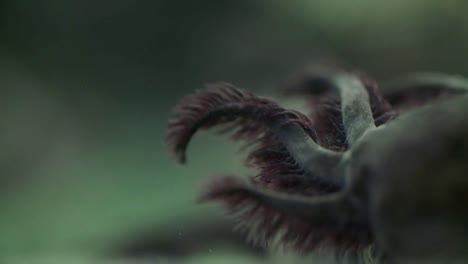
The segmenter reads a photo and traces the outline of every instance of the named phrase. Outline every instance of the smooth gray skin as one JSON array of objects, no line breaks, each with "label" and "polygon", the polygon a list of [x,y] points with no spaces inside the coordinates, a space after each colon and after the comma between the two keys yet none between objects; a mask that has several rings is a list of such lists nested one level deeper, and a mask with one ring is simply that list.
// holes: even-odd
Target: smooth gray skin
[{"label": "smooth gray skin", "polygon": [[337,74],[332,80],[339,91],[343,116],[343,124],[346,131],[348,144],[352,147],[363,135],[367,130],[375,128],[374,120],[369,100],[369,96],[367,91],[360,79],[353,75],[344,73],[345,74]]},{"label": "smooth gray skin", "polygon": [[[280,126],[273,126],[273,131],[286,146],[288,150],[297,162],[307,171],[313,172],[315,176],[320,178],[322,182],[327,182],[342,187],[346,184],[346,170],[349,165],[349,161],[347,156],[341,152],[331,151],[320,146],[304,133],[301,128],[296,125]],[[375,125],[367,91],[359,78],[352,74],[346,73],[337,73],[333,74],[325,72],[323,73],[317,73],[317,79],[322,79],[329,83],[329,85],[339,93],[341,100],[341,105],[343,116],[343,124],[346,131],[348,144],[352,147],[368,130],[375,129]]]},{"label": "smooth gray skin", "polygon": [[428,105],[406,113],[387,125],[368,131],[350,152],[351,180],[347,194],[360,202],[368,211],[363,213],[368,214],[376,240],[376,248],[389,263],[399,263],[403,259],[412,263],[446,263],[468,261],[468,95],[461,95],[454,98]]}]

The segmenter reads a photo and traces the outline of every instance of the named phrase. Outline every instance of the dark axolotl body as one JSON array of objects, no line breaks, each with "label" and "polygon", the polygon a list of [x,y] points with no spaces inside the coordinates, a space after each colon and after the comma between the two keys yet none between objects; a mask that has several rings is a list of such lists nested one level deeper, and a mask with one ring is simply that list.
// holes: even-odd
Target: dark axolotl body
[{"label": "dark axolotl body", "polygon": [[[221,126],[221,132],[233,132],[233,139],[247,141],[250,152],[246,163],[258,169],[258,175],[244,178],[226,176],[214,178],[200,197],[201,201],[217,200],[222,202],[238,221],[240,230],[246,232],[249,239],[266,246],[278,241],[305,254],[321,248],[333,248],[339,257],[352,252],[356,255],[371,250],[376,259],[389,262],[397,262],[401,260],[424,261],[441,257],[445,261],[468,259],[468,95],[464,94],[468,89],[467,83],[461,78],[438,75],[435,86],[426,84],[427,78],[406,81],[408,88],[391,90],[386,94],[381,94],[375,83],[363,74],[349,71],[316,68],[290,83],[287,89],[288,93],[311,96],[312,112],[307,115],[284,109],[274,102],[228,84],[217,84],[185,98],[175,110],[175,115],[170,123],[167,141],[180,162],[185,162],[185,150],[193,134],[198,130]],[[424,95],[424,101],[414,99],[421,91]],[[406,109],[401,115],[397,110]],[[417,105],[414,110],[405,111]]]},{"label": "dark axolotl body", "polygon": [[368,133],[351,153],[352,173],[349,194],[363,202],[367,209],[377,249],[391,258],[404,258],[427,262],[440,258],[438,263],[450,263],[451,259],[468,261],[468,94],[459,97],[432,104],[401,115],[398,120]]}]

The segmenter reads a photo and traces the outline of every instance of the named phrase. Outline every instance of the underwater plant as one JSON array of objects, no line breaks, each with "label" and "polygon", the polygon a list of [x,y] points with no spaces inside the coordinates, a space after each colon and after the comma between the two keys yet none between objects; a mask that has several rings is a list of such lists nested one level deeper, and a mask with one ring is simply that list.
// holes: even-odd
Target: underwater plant
[{"label": "underwater plant", "polygon": [[179,103],[169,124],[167,142],[179,162],[186,163],[185,152],[192,136],[198,131],[218,127],[218,133],[231,133],[232,139],[246,141],[248,152],[246,164],[257,169],[258,173],[255,177],[218,176],[211,180],[199,198],[200,201],[220,201],[238,223],[238,228],[253,242],[267,247],[277,243],[305,254],[321,248],[332,248],[338,257],[349,253],[358,254],[369,250],[376,260],[392,263],[402,260],[426,261],[440,258],[458,260],[468,257],[468,93],[468,81],[460,77],[440,74],[424,74],[414,75],[386,84],[381,92],[376,82],[362,72],[326,67],[314,67],[283,85],[283,94],[299,95],[307,99],[311,112],[307,114],[285,109],[272,100],[226,83],[215,84],[186,97]]}]

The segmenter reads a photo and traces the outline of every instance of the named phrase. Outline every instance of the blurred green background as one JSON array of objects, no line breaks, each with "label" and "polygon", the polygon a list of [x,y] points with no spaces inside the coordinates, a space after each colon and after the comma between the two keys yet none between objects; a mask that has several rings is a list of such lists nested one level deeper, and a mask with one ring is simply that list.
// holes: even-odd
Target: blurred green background
[{"label": "blurred green background", "polygon": [[[0,0],[0,263],[92,263],[121,260],[118,250],[140,236],[203,240],[203,235],[188,238],[181,230],[210,221],[224,221],[217,206],[197,205],[192,201],[201,185],[210,175],[245,172],[235,145],[206,133],[196,137],[189,149],[189,165],[183,168],[173,161],[163,143],[167,121],[172,108],[181,97],[210,82],[227,81],[263,94],[271,93],[281,80],[317,59],[334,59],[364,69],[380,81],[414,71],[436,71],[466,75],[468,71],[468,5],[467,1],[447,0],[382,1],[368,0],[343,1],[331,0],[303,1],[261,0],[256,1],[78,0]],[[221,248],[214,244],[181,261],[192,263],[226,263],[271,262],[250,253]],[[153,262],[154,255],[144,259]]]}]

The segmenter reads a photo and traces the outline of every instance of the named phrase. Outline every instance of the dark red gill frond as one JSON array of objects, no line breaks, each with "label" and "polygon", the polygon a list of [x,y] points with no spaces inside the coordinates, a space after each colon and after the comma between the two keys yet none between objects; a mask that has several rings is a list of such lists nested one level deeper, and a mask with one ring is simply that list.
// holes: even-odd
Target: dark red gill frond
[{"label": "dark red gill frond", "polygon": [[[343,174],[336,172],[335,167],[339,162],[342,155],[322,148],[315,142],[316,137],[309,120],[306,116],[298,112],[286,110],[268,99],[259,97],[247,91],[228,84],[216,84],[185,98],[176,108],[174,118],[170,121],[167,142],[180,162],[185,162],[185,151],[192,135],[199,129],[207,129],[216,126],[221,126],[220,133],[231,132],[234,140],[246,140],[251,151],[248,162],[259,168],[261,172],[258,179],[268,184],[276,180],[276,186],[284,186],[285,181],[290,181],[283,176],[292,174],[302,179],[304,185],[319,192],[323,188],[322,183],[326,186],[332,186],[336,189],[341,188],[344,181]],[[284,173],[272,174],[272,172],[280,168]],[[280,178],[272,179],[267,175],[281,175]],[[275,159],[273,153],[277,154]]]},{"label": "dark red gill frond", "polygon": [[383,92],[385,97],[395,109],[403,111],[429,103],[434,101],[450,97],[456,95],[468,92],[468,80],[460,76],[437,73],[416,73],[384,83]]},{"label": "dark red gill frond", "polygon": [[175,109],[174,117],[170,120],[168,132],[166,140],[179,161],[183,163],[186,161],[185,152],[190,139],[197,130],[211,128],[215,126],[225,126],[218,132],[233,132],[232,138],[237,139],[250,140],[254,139],[275,126],[277,127],[284,123],[294,123],[301,127],[306,134],[315,139],[315,135],[311,127],[307,118],[295,112],[286,110],[280,107],[275,103],[267,99],[258,97],[246,90],[237,88],[227,83],[210,85],[205,89],[184,98]]},{"label": "dark red gill frond", "polygon": [[342,188],[342,184],[337,184],[337,180],[333,179],[334,175],[330,174],[326,178],[320,177],[319,166],[317,166],[316,171],[305,169],[292,157],[288,150],[271,135],[267,134],[254,143],[250,144],[250,152],[246,161],[247,165],[256,168],[259,172],[254,179],[263,186],[273,190],[291,194],[300,194],[310,196],[314,196],[337,191]]},{"label": "dark red gill frond", "polygon": [[247,183],[238,178],[229,176],[216,178],[208,185],[206,190],[201,197],[199,201],[219,201],[225,205],[230,213],[238,222],[238,228],[247,234],[248,239],[257,244],[268,246],[275,242],[292,247],[299,252],[308,253],[319,248],[332,248],[337,254],[347,251],[357,251],[362,250],[369,246],[372,240],[366,220],[355,216],[361,213],[339,193],[311,198],[289,195],[265,190],[251,182]]}]

